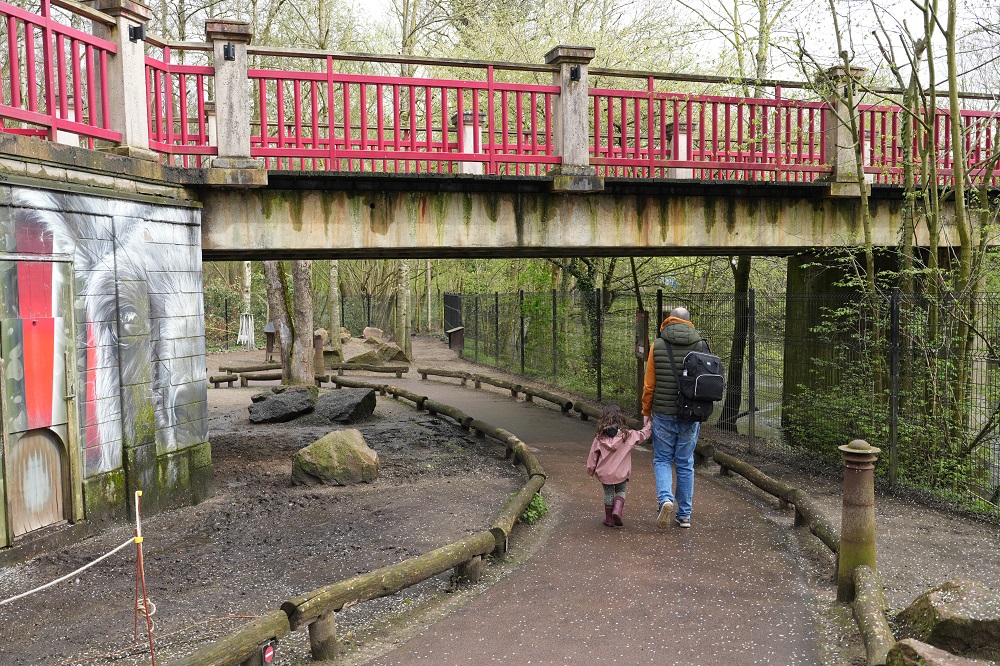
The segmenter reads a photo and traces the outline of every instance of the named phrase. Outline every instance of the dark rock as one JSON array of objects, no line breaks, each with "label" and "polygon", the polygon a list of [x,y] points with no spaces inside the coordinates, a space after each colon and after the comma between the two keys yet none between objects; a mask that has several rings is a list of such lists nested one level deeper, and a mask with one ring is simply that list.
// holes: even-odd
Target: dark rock
[{"label": "dark rock", "polygon": [[989,662],[957,656],[914,639],[904,639],[893,646],[888,653],[886,660],[886,666],[986,666]]},{"label": "dark rock", "polygon": [[922,594],[907,608],[897,616],[900,637],[916,639],[956,655],[988,660],[1000,660],[1000,595],[981,584],[971,581],[956,579],[942,584]]},{"label": "dark rock", "polygon": [[274,393],[270,391],[259,393],[251,396],[251,402],[254,403],[262,402],[263,401],[274,395]]},{"label": "dark rock", "polygon": [[371,416],[376,406],[376,392],[372,389],[347,388],[323,393],[316,402],[314,411],[311,417],[314,420],[323,419],[332,423],[353,423]]},{"label": "dark rock", "polygon": [[254,403],[248,408],[251,423],[266,423],[287,422],[299,416],[313,411],[316,400],[315,387],[292,387],[266,397],[262,400]]},{"label": "dark rock", "polygon": [[352,429],[332,432],[297,452],[294,458],[291,479],[293,484],[310,486],[320,484],[353,485],[358,483],[375,481],[378,473],[378,454],[369,447],[360,431]]}]

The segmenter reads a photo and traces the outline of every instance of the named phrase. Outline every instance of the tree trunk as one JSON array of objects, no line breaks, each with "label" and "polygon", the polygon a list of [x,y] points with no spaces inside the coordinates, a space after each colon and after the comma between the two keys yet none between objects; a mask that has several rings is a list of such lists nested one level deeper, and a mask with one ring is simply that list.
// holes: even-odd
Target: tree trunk
[{"label": "tree trunk", "polygon": [[734,329],[726,385],[726,392],[718,427],[725,430],[736,431],[739,412],[742,400],[742,386],[743,368],[749,329],[749,281],[751,266],[751,256],[740,256],[734,269]]},{"label": "tree trunk", "polygon": [[340,333],[341,329],[341,307],[339,281],[339,260],[331,260],[329,270],[329,292],[328,305],[330,322],[329,327],[330,344],[338,362],[343,361],[343,352]]},{"label": "tree trunk", "polygon": [[276,261],[264,261],[264,270],[270,311],[281,342],[282,382],[289,385],[314,383],[313,355],[313,321],[311,277],[311,261],[296,260],[292,262],[292,284],[290,284],[284,264]]},{"label": "tree trunk", "polygon": [[396,343],[408,359],[412,358],[412,346],[410,332],[409,308],[410,292],[409,288],[410,272],[407,260],[399,260],[396,305],[396,319],[394,328]]}]

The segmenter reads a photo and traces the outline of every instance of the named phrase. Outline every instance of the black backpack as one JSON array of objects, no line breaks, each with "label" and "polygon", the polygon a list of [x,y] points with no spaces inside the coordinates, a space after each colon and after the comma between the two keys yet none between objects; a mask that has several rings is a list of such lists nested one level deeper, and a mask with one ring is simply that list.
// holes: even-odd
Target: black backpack
[{"label": "black backpack", "polygon": [[715,402],[722,400],[724,393],[725,381],[721,359],[712,353],[706,341],[702,339],[706,352],[692,351],[685,355],[682,365],[682,373],[679,377],[670,343],[665,340],[673,374],[678,387],[677,410],[677,418],[684,421],[705,422],[713,412]]}]

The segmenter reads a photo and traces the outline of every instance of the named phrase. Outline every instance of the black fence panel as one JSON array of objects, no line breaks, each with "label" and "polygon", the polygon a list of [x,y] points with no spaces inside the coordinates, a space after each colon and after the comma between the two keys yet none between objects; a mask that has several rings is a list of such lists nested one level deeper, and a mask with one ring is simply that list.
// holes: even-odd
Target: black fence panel
[{"label": "black fence panel", "polygon": [[[959,305],[888,293],[865,299],[853,294],[814,295],[769,294],[752,291],[746,294],[642,293],[642,304],[649,313],[650,341],[672,307],[688,307],[692,321],[727,368],[727,394],[708,423],[747,439],[753,446],[792,446],[835,459],[838,446],[861,437],[882,448],[886,462],[877,468],[892,482],[961,496],[969,503],[998,506],[1000,495],[1000,294],[982,294]],[[465,358],[531,376],[595,400],[615,401],[626,411],[638,413],[642,388],[642,366],[635,357],[637,299],[634,293],[551,292],[448,295],[459,326],[465,324]]]}]

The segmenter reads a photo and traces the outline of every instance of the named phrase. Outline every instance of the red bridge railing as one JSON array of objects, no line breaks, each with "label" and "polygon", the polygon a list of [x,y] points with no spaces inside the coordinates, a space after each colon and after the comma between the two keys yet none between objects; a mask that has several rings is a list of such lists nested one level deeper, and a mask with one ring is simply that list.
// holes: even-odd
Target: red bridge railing
[{"label": "red bridge railing", "polygon": [[560,93],[558,86],[495,81],[493,66],[485,67],[485,80],[403,77],[339,73],[332,56],[321,57],[321,71],[249,70],[257,113],[251,137],[251,156],[264,158],[267,169],[408,173],[483,173],[493,175],[544,175],[548,166],[561,161],[553,153],[552,98]]},{"label": "red bridge railing", "polygon": [[217,148],[213,145],[214,117],[209,111],[215,107],[209,101],[209,86],[214,77],[214,67],[172,63],[172,49],[167,43],[155,42],[162,50],[162,60],[147,55],[145,59],[146,74],[145,89],[150,148],[162,154],[162,162],[176,166],[191,167],[203,167],[205,157],[217,154]]},{"label": "red bridge railing", "polygon": [[117,142],[122,138],[120,134],[110,130],[110,110],[108,102],[107,71],[108,56],[116,52],[115,45],[62,23],[54,18],[49,0],[42,0],[39,15],[0,1],[0,15],[6,27],[6,40],[2,42],[0,59],[0,131],[38,136],[56,141],[59,132],[71,133],[83,138],[85,147],[95,148],[95,140]]},{"label": "red bridge railing", "polygon": [[649,76],[646,90],[622,90],[594,87],[590,91],[593,120],[591,135],[591,164],[597,166],[599,175],[620,178],[692,178],[710,180],[810,181],[831,171],[825,155],[826,103],[783,100],[779,87],[773,99],[689,94],[656,91],[654,79]]},{"label": "red bridge railing", "polygon": [[[953,183],[954,167],[954,153],[952,149],[952,116],[947,110],[938,109],[932,121],[926,123],[932,130],[925,135],[923,147],[914,140],[909,147],[903,145],[902,132],[904,123],[909,123],[912,130],[917,124],[918,120],[898,106],[862,105],[859,109],[859,127],[862,140],[862,157],[868,179],[873,182],[888,184],[901,184],[904,174],[904,160],[908,149],[914,164],[920,165],[922,153],[928,154],[928,162],[933,164],[939,186]],[[980,182],[987,177],[991,186],[1000,186],[1000,169],[996,168],[997,151],[1000,147],[994,144],[1000,124],[1000,114],[992,111],[963,110],[960,115],[961,131],[967,171],[973,182]]]},{"label": "red bridge railing", "polygon": [[[772,93],[760,98],[677,91],[678,87],[726,90],[725,79],[590,69],[595,85],[574,90],[576,124],[557,120],[561,96],[571,93],[547,82],[566,74],[567,60],[528,64],[333,53],[241,45],[242,53],[258,66],[244,67],[249,95],[237,89],[226,108],[243,107],[237,127],[249,128],[249,146],[232,149],[234,159],[259,158],[271,170],[545,176],[555,167],[596,168],[598,177],[635,179],[668,178],[738,181],[811,182],[836,171],[826,147],[841,122],[826,102],[785,99],[778,81],[769,83]],[[136,52],[112,29],[115,44],[69,26],[67,17],[73,13],[95,25],[116,26],[114,18],[72,0],[42,0],[38,15],[0,0],[0,13],[7,27],[6,43],[0,41],[0,131],[32,135],[94,149],[123,143],[123,135],[111,127],[133,132],[134,122],[123,123],[108,96],[109,63],[124,62]],[[147,128],[137,143],[159,153],[164,164],[203,168],[219,151],[212,95],[220,95],[210,54],[220,43],[170,43],[143,35],[147,50],[144,60],[144,104],[128,116]],[[865,172],[871,182],[893,184],[903,180],[904,159],[928,156],[939,184],[950,184],[954,173],[950,113],[938,110],[922,145],[902,146],[902,129],[917,122],[892,105],[867,105],[858,108]],[[969,180],[1000,186],[1000,178],[994,175],[1000,114],[991,110],[966,110],[959,115]],[[378,63],[431,72],[429,76],[393,76],[371,72]],[[562,47],[570,58],[579,58],[578,47]],[[117,11],[137,11],[125,4]]]}]

